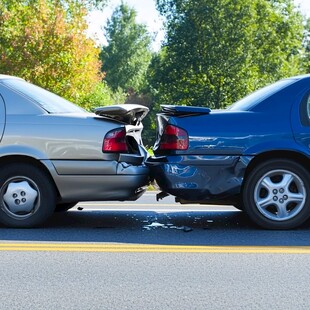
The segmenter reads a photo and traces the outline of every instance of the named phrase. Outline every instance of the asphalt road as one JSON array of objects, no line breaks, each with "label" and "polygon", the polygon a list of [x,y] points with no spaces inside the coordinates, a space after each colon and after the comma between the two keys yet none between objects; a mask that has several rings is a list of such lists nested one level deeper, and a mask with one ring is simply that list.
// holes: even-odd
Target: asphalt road
[{"label": "asphalt road", "polygon": [[110,203],[82,203],[69,212],[55,214],[43,227],[34,229],[8,229],[0,226],[0,271],[1,309],[197,309],[310,309],[310,269],[308,265],[310,250],[310,222],[293,231],[262,231],[251,223],[244,214],[231,207],[200,206],[196,205],[182,206],[174,203],[170,196],[157,203],[153,194],[147,194],[136,202]]}]

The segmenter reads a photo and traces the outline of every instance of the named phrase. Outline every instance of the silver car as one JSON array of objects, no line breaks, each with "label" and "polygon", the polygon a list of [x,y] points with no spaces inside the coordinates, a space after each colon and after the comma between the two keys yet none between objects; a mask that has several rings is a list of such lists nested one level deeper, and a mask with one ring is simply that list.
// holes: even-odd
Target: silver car
[{"label": "silver car", "polygon": [[135,200],[142,195],[149,180],[149,169],[143,164],[148,155],[142,143],[141,134],[143,127],[141,122],[148,111],[146,107],[138,105],[121,105],[99,108],[93,113],[89,113],[79,107],[56,95],[19,78],[4,75],[0,75],[0,166],[0,223],[10,227],[30,227],[40,225],[56,210],[66,210],[72,207],[79,201],[110,200]]}]

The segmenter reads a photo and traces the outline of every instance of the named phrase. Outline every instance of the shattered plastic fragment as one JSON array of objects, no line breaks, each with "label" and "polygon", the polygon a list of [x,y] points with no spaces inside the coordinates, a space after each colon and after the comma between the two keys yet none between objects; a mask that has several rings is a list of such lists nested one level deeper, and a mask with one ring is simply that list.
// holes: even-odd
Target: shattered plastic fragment
[{"label": "shattered plastic fragment", "polygon": [[149,230],[157,228],[173,229],[182,230],[185,232],[189,232],[193,230],[191,227],[183,226],[176,226],[173,224],[172,223],[164,224],[156,222],[154,222],[148,225],[143,226],[143,229]]},{"label": "shattered plastic fragment", "polygon": [[185,232],[189,232],[193,230],[191,227],[184,226],[183,231]]}]

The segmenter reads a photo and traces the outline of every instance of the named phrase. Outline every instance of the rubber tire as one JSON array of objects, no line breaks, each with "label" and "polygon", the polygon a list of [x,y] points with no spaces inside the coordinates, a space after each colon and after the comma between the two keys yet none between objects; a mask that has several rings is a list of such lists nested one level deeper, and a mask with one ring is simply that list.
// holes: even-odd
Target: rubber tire
[{"label": "rubber tire", "polygon": [[[301,165],[291,160],[281,159],[273,159],[260,164],[254,168],[246,179],[242,194],[244,210],[253,222],[265,229],[278,230],[292,229],[297,227],[304,223],[310,216],[310,180],[308,171]],[[259,212],[254,201],[254,190],[257,183],[261,177],[270,171],[279,169],[282,169],[290,171],[299,176],[304,183],[306,194],[306,200],[303,209],[293,218],[283,221],[274,221],[265,217],[262,213]]]},{"label": "rubber tire", "polygon": [[[53,213],[56,205],[56,193],[54,185],[47,174],[34,165],[23,163],[15,163],[13,164],[9,164],[1,168],[0,179],[0,222],[8,227],[21,228],[26,228],[38,226],[45,222]],[[39,191],[40,199],[40,204],[36,212],[31,216],[25,219],[16,219],[8,215],[3,209],[3,202],[2,188],[8,179],[12,178],[17,176],[26,177],[32,181],[37,187]]]},{"label": "rubber tire", "polygon": [[78,202],[73,202],[71,203],[61,203],[56,205],[55,212],[65,212],[74,207]]}]

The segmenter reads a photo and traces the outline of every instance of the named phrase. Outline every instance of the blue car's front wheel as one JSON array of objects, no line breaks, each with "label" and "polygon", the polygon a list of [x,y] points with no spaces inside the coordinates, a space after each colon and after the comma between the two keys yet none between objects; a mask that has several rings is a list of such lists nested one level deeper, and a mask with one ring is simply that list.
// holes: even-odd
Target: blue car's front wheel
[{"label": "blue car's front wheel", "polygon": [[257,165],[249,174],[245,180],[245,184],[243,190],[243,199],[244,209],[249,216],[255,223],[264,228],[271,229],[289,229],[294,228],[300,225],[308,219],[310,215],[310,179],[305,168],[299,164],[293,161],[284,159],[273,159]]}]

